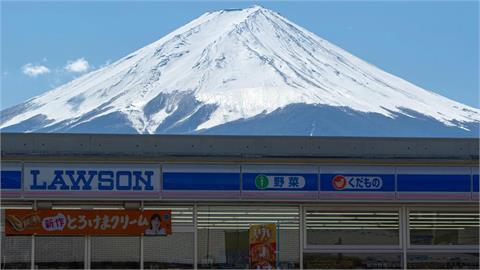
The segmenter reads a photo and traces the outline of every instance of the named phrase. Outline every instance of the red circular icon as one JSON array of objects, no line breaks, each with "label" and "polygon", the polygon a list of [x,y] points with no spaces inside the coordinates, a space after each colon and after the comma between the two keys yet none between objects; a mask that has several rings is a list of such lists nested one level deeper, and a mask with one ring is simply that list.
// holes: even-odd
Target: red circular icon
[{"label": "red circular icon", "polygon": [[338,175],[333,178],[332,183],[333,187],[338,190],[344,189],[347,183],[347,181],[345,177],[341,175]]}]

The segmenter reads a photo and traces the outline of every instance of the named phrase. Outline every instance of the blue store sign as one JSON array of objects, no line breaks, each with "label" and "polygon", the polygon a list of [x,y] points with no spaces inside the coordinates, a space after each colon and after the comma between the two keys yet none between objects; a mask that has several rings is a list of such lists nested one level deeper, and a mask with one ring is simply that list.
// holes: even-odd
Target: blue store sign
[{"label": "blue store sign", "polygon": [[1,190],[1,196],[4,198],[16,198],[21,197],[22,191],[22,167],[21,163],[10,162],[6,163],[1,162],[1,180],[0,184]]},{"label": "blue store sign", "polygon": [[311,190],[309,191],[317,190],[317,174],[279,174],[269,173],[271,174],[263,173],[243,173],[243,190],[268,190],[272,191],[299,190]]},{"label": "blue store sign", "polygon": [[393,174],[363,174],[354,173],[350,174],[321,174],[320,179],[321,179],[320,190],[321,191],[354,192],[395,192],[395,179]]},{"label": "blue store sign", "polygon": [[168,164],[163,166],[163,197],[168,198],[223,198],[234,199],[240,197],[240,166],[232,165],[213,165]]},{"label": "blue store sign", "polygon": [[470,192],[470,175],[464,174],[465,175],[443,174],[445,175],[437,174],[400,174],[396,177],[398,177],[398,184],[397,182],[399,192],[445,192],[449,193],[460,192]]},{"label": "blue store sign", "polygon": [[264,199],[274,198],[279,199],[316,199],[318,195],[318,177],[317,168],[312,166],[264,165],[252,165],[244,167],[242,178],[242,197]]},{"label": "blue store sign", "polygon": [[126,164],[69,164],[65,163],[55,164],[33,163],[26,163],[24,171],[24,192],[26,196],[41,197],[68,197],[75,196],[86,197],[121,196],[129,197],[130,196],[158,196],[160,189],[160,166],[156,165],[146,164],[124,165]]},{"label": "blue store sign", "polygon": [[1,173],[1,193],[4,198],[107,198],[194,199],[217,199],[234,200],[242,198],[263,199],[293,199],[300,200],[333,199],[406,200],[427,199],[444,200],[448,199],[465,200],[478,200],[479,188],[478,168],[462,167],[431,167],[347,166],[277,165],[188,164],[152,164],[40,163],[2,162]]}]

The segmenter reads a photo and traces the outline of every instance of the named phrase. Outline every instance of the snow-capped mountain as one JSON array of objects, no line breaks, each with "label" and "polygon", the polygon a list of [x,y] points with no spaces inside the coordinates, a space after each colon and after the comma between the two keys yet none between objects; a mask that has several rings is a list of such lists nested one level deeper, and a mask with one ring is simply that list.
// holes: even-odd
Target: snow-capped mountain
[{"label": "snow-capped mountain", "polygon": [[272,11],[258,6],[245,9],[225,10],[206,13],[162,38],[105,67],[91,72],[68,83],[1,112],[0,128],[4,131],[37,132],[167,133],[263,134],[282,135],[436,136],[478,136],[480,110],[451,100],[421,88],[381,70],[321,38]]}]

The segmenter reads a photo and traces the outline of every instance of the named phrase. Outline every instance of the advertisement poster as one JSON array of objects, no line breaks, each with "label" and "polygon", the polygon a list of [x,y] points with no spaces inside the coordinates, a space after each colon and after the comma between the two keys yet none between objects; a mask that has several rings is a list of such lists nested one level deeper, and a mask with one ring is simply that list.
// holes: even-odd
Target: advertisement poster
[{"label": "advertisement poster", "polygon": [[145,211],[135,210],[41,210],[35,211],[23,209],[5,209],[5,231],[6,235],[31,235],[35,234],[40,235],[129,235],[166,236],[171,234],[171,210],[149,210]]},{"label": "advertisement poster", "polygon": [[250,269],[276,269],[276,254],[277,246],[276,239],[277,235],[276,224],[260,224],[258,225],[251,225],[249,229],[249,243],[250,265]]}]

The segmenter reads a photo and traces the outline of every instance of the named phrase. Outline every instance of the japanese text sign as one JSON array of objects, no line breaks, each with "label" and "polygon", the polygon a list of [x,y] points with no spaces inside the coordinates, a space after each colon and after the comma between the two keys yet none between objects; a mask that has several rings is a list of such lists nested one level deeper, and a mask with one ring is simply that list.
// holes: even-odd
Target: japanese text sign
[{"label": "japanese text sign", "polygon": [[6,235],[30,235],[34,234],[43,235],[143,235],[150,235],[165,236],[171,234],[171,210],[148,210],[144,211],[136,210],[41,210],[35,211],[23,209],[8,209],[4,212],[6,221],[5,230]]},{"label": "japanese text sign", "polygon": [[260,224],[258,225],[251,225],[249,231],[249,242],[250,264],[250,269],[272,269],[276,268],[276,241],[277,233],[275,224]]}]

